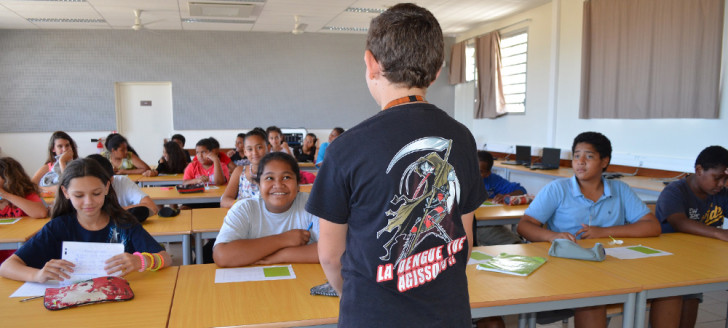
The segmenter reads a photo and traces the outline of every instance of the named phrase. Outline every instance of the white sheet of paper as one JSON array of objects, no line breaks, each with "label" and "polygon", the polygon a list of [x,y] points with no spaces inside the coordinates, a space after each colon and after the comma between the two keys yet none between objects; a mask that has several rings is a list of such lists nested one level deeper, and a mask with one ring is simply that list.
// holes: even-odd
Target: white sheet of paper
[{"label": "white sheet of paper", "polygon": [[27,282],[22,285],[11,295],[9,297],[23,297],[44,296],[46,288],[56,288],[61,286],[58,281],[50,281],[45,283]]},{"label": "white sheet of paper", "polygon": [[[629,246],[621,247],[605,248],[606,254],[614,257],[620,259],[635,259],[651,257],[660,256],[672,255],[672,253],[667,252],[659,250],[645,246],[639,245],[637,246]],[[629,248],[640,247],[648,250],[655,253],[645,253],[631,249]]]},{"label": "white sheet of paper", "polygon": [[[217,269],[215,275],[215,283],[224,283],[239,282],[256,281],[273,280],[296,279],[296,276],[291,265],[275,265],[277,266],[257,267],[234,268],[226,269]],[[265,272],[267,268],[272,268],[278,270],[283,270],[277,268],[287,268],[289,274],[281,276],[266,276]]]},{"label": "white sheet of paper", "polygon": [[[103,243],[81,242],[72,242],[64,241],[62,247],[62,259],[69,261],[75,265],[73,273],[70,273],[71,278],[63,281],[62,284],[67,285],[76,282],[108,275],[104,269],[105,261],[114,256],[124,252],[124,245],[120,243]],[[112,275],[120,275],[119,271]]]}]

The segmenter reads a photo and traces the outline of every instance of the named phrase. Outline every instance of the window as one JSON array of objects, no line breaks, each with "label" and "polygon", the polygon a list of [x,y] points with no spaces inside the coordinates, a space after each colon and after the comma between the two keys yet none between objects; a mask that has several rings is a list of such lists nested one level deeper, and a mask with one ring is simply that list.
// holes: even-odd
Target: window
[{"label": "window", "polygon": [[503,92],[506,102],[506,112],[513,113],[525,113],[526,83],[527,61],[527,49],[528,33],[525,29],[503,35],[501,35],[501,40],[500,45],[502,66],[501,70],[503,85]]},{"label": "window", "polygon": [[470,39],[466,42],[465,53],[465,81],[468,82],[476,81],[477,73],[477,69],[475,57],[475,39]]},{"label": "window", "polygon": [[[501,52],[503,91],[506,102],[506,112],[511,113],[525,113],[527,56],[527,49],[528,33],[526,29],[522,29],[502,35],[500,44]],[[465,54],[465,73],[467,82],[477,81],[477,69],[475,59],[475,40],[471,39],[466,43]]]}]

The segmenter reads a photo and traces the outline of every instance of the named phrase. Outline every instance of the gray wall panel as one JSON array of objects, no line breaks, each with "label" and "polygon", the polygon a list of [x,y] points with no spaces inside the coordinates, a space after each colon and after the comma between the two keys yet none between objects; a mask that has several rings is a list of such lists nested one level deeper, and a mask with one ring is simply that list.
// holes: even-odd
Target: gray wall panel
[{"label": "gray wall panel", "polygon": [[[0,132],[37,132],[59,130],[78,131],[115,129],[115,115],[114,82],[171,81],[173,86],[174,128],[178,130],[193,129],[235,129],[276,124],[283,127],[330,128],[334,126],[350,127],[377,112],[377,107],[368,92],[364,79],[363,53],[365,42],[365,35],[310,33],[296,36],[288,33],[212,32],[170,31],[110,31],[92,30],[54,31],[0,30]],[[446,83],[448,75],[444,72],[431,89],[429,100],[452,114],[454,110],[454,89]],[[446,47],[448,53],[453,40],[448,38]]]}]

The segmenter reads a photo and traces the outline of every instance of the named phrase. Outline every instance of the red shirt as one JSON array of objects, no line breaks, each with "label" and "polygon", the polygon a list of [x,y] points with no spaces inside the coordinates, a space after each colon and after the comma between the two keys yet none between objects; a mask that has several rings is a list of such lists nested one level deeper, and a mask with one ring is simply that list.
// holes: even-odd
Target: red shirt
[{"label": "red shirt", "polygon": [[[5,218],[28,216],[23,210],[11,204],[8,205],[0,210],[0,217]],[[35,193],[32,193],[25,196],[25,200],[26,199],[36,202],[42,202],[42,201],[39,195]]]}]

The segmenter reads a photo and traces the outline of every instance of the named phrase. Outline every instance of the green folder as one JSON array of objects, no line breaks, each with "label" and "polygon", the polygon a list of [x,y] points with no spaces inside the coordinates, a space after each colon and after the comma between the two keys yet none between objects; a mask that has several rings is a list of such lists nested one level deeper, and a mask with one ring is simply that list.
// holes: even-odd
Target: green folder
[{"label": "green folder", "polygon": [[514,255],[503,253],[500,254],[484,263],[478,264],[476,268],[480,270],[497,272],[514,275],[523,276],[528,276],[546,262],[546,258],[540,257],[535,257],[519,255]]}]

